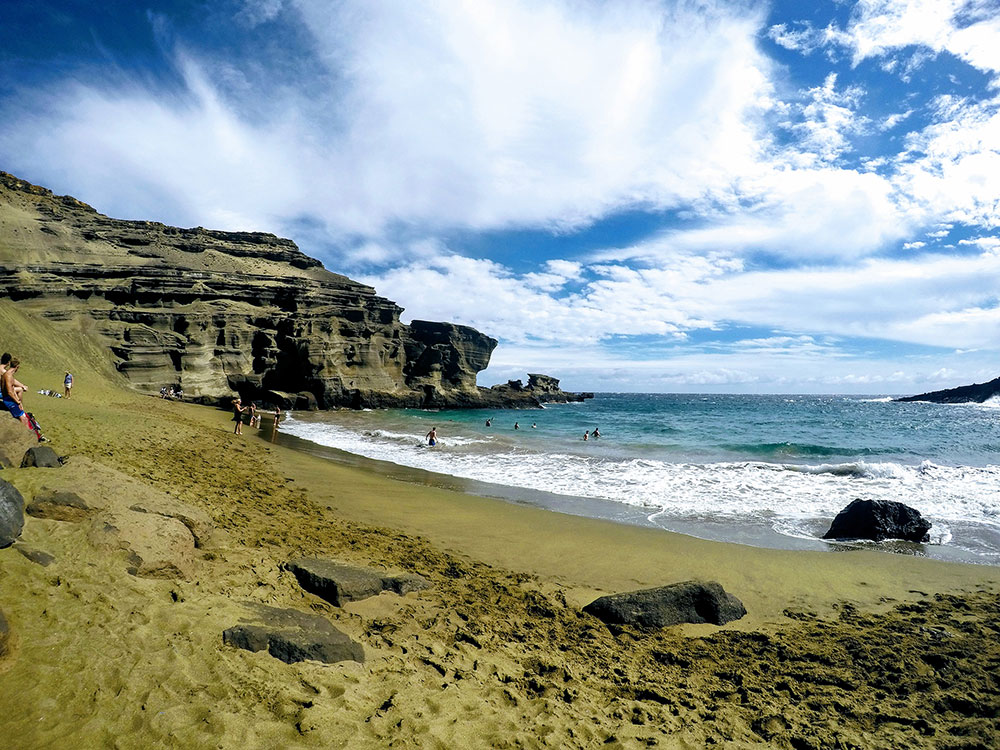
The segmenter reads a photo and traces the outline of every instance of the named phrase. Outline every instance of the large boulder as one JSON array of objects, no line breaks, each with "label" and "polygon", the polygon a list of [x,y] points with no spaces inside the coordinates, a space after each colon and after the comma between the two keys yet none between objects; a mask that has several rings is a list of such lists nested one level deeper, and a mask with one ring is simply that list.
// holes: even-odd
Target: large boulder
[{"label": "large boulder", "polygon": [[248,614],[241,622],[223,632],[223,640],[225,644],[255,652],[266,650],[274,657],[286,663],[293,663],[309,659],[329,663],[351,660],[364,663],[363,647],[319,615],[307,614],[291,609],[281,609],[249,602],[246,606]]},{"label": "large boulder", "polygon": [[384,591],[391,591],[400,595],[431,587],[424,577],[413,574],[396,575],[360,566],[349,565],[315,558],[300,558],[287,563],[285,567],[294,574],[302,588],[317,595],[336,606],[374,596]]},{"label": "large boulder", "polygon": [[61,521],[78,522],[85,520],[90,516],[93,510],[78,494],[68,491],[43,489],[35,495],[25,509],[28,515],[38,518]]},{"label": "large boulder", "polygon": [[44,445],[37,445],[27,450],[24,455],[21,462],[21,468],[35,467],[42,468],[58,468],[63,465],[58,456],[50,446]]},{"label": "large boulder", "polygon": [[10,546],[20,535],[24,525],[24,501],[19,491],[10,483],[0,479],[0,549]]},{"label": "large boulder", "polygon": [[899,502],[879,499],[869,500],[857,499],[841,511],[835,518],[829,530],[823,535],[823,539],[867,539],[877,541],[889,539],[898,539],[916,542],[925,542],[929,540],[929,530],[933,525],[922,517],[919,511]]},{"label": "large boulder", "polygon": [[701,582],[689,581],[655,588],[600,597],[584,607],[584,611],[611,625],[629,625],[644,629],[656,629],[683,623],[708,623],[719,625],[742,618],[747,612],[738,598],[724,591],[723,587],[715,582]]}]

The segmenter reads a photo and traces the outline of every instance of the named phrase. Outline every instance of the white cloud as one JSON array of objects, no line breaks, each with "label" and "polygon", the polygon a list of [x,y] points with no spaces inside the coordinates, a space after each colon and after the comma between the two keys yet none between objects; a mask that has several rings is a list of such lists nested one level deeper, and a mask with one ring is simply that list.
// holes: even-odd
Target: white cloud
[{"label": "white cloud", "polygon": [[1000,71],[1000,46],[996,41],[1000,36],[1000,21],[995,4],[989,0],[858,0],[846,30],[836,38],[852,48],[855,65],[867,58],[883,56],[891,51],[913,45],[923,46],[935,53],[946,51],[962,59],[980,70],[996,72]]}]

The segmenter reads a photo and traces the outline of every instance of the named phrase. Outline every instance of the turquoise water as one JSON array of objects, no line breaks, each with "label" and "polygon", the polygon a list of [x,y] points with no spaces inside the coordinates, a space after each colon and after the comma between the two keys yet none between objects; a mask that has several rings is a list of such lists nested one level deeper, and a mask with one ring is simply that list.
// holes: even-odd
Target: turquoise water
[{"label": "turquoise water", "polygon": [[[546,409],[487,412],[477,410],[433,412],[414,410],[293,414],[284,431],[311,441],[370,458],[497,485],[592,501],[571,512],[615,516],[598,508],[622,508],[622,518],[710,538],[782,547],[814,547],[836,513],[856,497],[892,499],[918,508],[934,525],[931,544],[906,549],[911,553],[1000,564],[1000,408],[996,405],[945,405],[894,402],[880,397],[633,394],[601,394],[582,404],[549,405]],[[428,449],[423,438],[436,426],[440,445]],[[599,427],[600,438],[581,439]]]}]

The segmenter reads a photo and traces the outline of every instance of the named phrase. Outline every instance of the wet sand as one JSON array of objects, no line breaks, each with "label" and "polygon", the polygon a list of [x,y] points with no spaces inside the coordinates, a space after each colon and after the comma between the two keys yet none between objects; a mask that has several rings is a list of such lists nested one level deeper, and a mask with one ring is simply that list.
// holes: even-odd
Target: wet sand
[{"label": "wet sand", "polygon": [[[0,474],[29,500],[44,488],[74,490],[96,508],[118,509],[139,502],[183,502],[208,514],[216,531],[198,551],[192,579],[135,577],[124,553],[93,546],[88,524],[27,518],[22,543],[55,555],[48,568],[31,561],[13,547],[0,551],[0,607],[12,627],[14,648],[0,662],[0,727],[14,747],[627,747],[732,747],[981,748],[999,746],[1000,570],[861,550],[832,553],[768,550],[699,540],[669,532],[577,517],[382,476],[260,439],[248,426],[237,439],[226,412],[132,394],[75,330],[24,319],[0,305],[0,347],[16,349],[9,340],[32,341],[33,359],[20,378],[35,389],[59,385],[67,351],[74,353],[77,385],[71,401],[32,396],[30,406],[68,462],[62,469],[5,469]],[[687,625],[650,633],[628,630],[615,634],[579,609],[596,595],[692,579],[716,580],[743,601],[750,614],[726,626]],[[365,646],[366,664],[283,663],[267,655],[224,647],[220,633],[238,620],[244,600],[322,614]],[[434,588],[402,597],[387,593],[340,609],[302,591],[280,564],[304,554],[420,573]]]}]

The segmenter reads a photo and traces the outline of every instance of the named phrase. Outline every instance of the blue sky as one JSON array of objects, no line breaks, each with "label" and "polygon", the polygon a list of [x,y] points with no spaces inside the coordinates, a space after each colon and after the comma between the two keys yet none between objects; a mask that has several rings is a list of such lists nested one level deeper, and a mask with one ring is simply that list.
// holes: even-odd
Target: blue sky
[{"label": "blue sky", "polygon": [[501,339],[482,384],[548,371],[576,390],[910,393],[1000,376],[1000,2],[996,0],[887,0],[792,2],[517,0],[355,2],[320,0],[246,0],[157,3],[34,1],[0,6],[0,169],[86,201],[108,215],[228,229],[271,231],[291,238],[330,269],[366,282],[407,309],[403,317],[463,322]]}]

